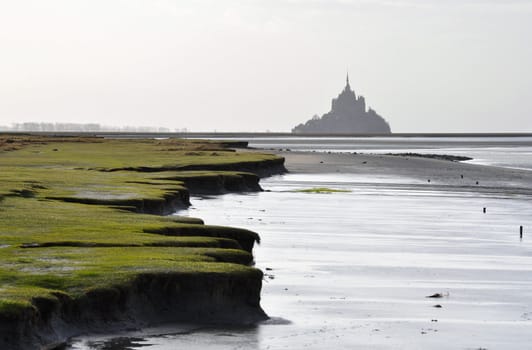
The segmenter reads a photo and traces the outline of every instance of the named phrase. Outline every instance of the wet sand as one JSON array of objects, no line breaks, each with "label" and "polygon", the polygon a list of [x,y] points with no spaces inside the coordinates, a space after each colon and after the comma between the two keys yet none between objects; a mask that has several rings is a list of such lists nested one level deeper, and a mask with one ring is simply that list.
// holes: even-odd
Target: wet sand
[{"label": "wet sand", "polygon": [[378,183],[380,179],[392,178],[399,179],[406,184],[414,184],[435,190],[456,190],[482,192],[505,192],[519,194],[532,194],[532,171],[473,164],[468,163],[418,157],[363,154],[304,152],[281,151],[275,153],[285,157],[287,170],[291,173],[306,174],[334,173],[343,174],[351,174],[375,179],[371,183]]},{"label": "wet sand", "polygon": [[[254,249],[257,266],[266,273],[263,285],[262,306],[273,320],[247,329],[221,327],[191,327],[183,331],[166,327],[157,337],[140,332],[136,341],[143,350],[167,350],[181,347],[189,349],[325,349],[524,349],[532,342],[532,277],[532,245],[526,235],[531,225],[532,172],[512,169],[422,158],[375,155],[290,152],[277,152],[285,158],[289,174],[263,179],[261,183],[266,192],[192,198],[193,207],[176,214],[203,217],[207,223],[242,227],[259,232],[263,243]],[[73,349],[134,349],[131,344],[113,347],[105,340],[94,343],[78,342]],[[351,191],[331,194],[300,193],[294,190],[310,187],[328,187]],[[525,239],[519,240],[518,225],[525,225]],[[439,292],[442,298],[426,298]]]}]

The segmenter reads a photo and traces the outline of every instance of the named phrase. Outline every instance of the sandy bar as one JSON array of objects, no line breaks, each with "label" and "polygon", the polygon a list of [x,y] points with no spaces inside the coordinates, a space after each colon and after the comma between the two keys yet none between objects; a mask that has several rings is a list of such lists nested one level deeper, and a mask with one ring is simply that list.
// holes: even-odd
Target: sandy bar
[{"label": "sandy bar", "polygon": [[294,173],[314,174],[323,173],[340,173],[361,175],[376,178],[386,176],[397,177],[406,184],[415,184],[421,187],[427,187],[433,190],[448,190],[488,192],[500,192],[518,194],[532,195],[532,171],[474,164],[469,163],[420,157],[365,154],[279,151],[275,154],[283,156],[286,160],[285,165],[289,172]]}]

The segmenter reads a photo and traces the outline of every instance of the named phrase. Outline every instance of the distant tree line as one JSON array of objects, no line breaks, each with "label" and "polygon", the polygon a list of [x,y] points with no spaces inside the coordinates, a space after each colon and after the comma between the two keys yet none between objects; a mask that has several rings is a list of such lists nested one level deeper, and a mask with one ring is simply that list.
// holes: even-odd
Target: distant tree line
[{"label": "distant tree line", "polygon": [[44,132],[138,132],[142,133],[157,132],[163,133],[172,132],[188,132],[186,128],[172,130],[164,127],[138,126],[126,126],[120,127],[104,126],[94,123],[81,124],[83,123],[60,123],[27,122],[23,123],[14,123],[10,126],[0,126],[0,131],[11,131]]}]

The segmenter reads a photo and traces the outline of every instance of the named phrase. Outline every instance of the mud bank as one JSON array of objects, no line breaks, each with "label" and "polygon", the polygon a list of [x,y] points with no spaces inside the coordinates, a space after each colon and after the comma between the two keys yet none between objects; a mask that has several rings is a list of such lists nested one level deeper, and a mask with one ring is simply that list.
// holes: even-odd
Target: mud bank
[{"label": "mud bank", "polygon": [[129,283],[111,288],[93,289],[77,299],[72,299],[66,294],[58,292],[50,298],[36,298],[32,300],[33,306],[23,313],[0,316],[0,348],[16,350],[37,349],[58,349],[70,337],[85,333],[96,333],[141,328],[149,325],[181,321],[214,324],[251,324],[268,318],[260,306],[260,293],[263,273],[257,269],[242,274],[228,273],[189,273],[167,272],[142,274]]},{"label": "mud bank", "polygon": [[114,168],[100,169],[98,170],[111,172],[120,171],[154,172],[171,171],[232,171],[253,173],[261,177],[265,177],[286,172],[286,168],[284,166],[284,159],[280,158],[274,158],[272,159],[265,159],[258,161],[247,161],[230,163],[226,164],[222,163],[218,164],[202,164],[180,165],[156,166],[123,167],[119,168]]},{"label": "mud bank", "polygon": [[[220,174],[214,173],[207,173],[209,174],[189,175],[180,175],[164,178],[170,180],[174,180],[183,182],[185,187],[193,194],[220,194],[234,192],[252,192],[263,191],[259,183],[260,178],[257,174],[249,173]],[[270,175],[279,174],[286,172],[283,168],[278,171],[274,171],[277,169],[270,169]]]},{"label": "mud bank", "polygon": [[160,215],[168,215],[181,208],[189,207],[190,203],[190,195],[187,189],[176,191],[168,192],[161,198],[108,199],[67,197],[51,196],[47,197],[48,199],[57,200],[74,203],[100,205],[104,205],[140,213]]},{"label": "mud bank", "polygon": [[260,243],[260,237],[256,232],[238,228],[217,226],[195,225],[194,226],[172,227],[165,227],[154,229],[144,229],[145,232],[159,235],[170,236],[179,236],[186,237],[191,236],[212,237],[228,239],[236,241],[241,249],[251,253],[255,242]]},{"label": "mud bank", "polygon": [[[184,188],[174,191],[168,191],[160,198],[105,199],[99,198],[88,198],[49,196],[48,199],[58,200],[75,203],[88,204],[104,205],[145,214],[168,215],[175,212],[179,209],[190,207],[190,194],[208,194],[212,195],[235,192],[254,192],[263,191],[259,183],[261,175],[249,172],[225,173],[214,171],[203,174],[183,174],[159,178],[167,180],[183,182]],[[255,164],[252,166],[246,166],[246,170],[253,170],[265,176],[269,176],[286,173],[283,160],[279,162],[269,162],[271,166]]]},{"label": "mud bank", "polygon": [[[167,180],[178,181],[184,184],[184,188],[176,191],[168,191],[160,198],[105,199],[106,198],[93,198],[65,196],[50,196],[46,199],[58,200],[75,203],[101,205],[111,206],[140,213],[160,215],[169,215],[177,210],[190,206],[190,194],[208,194],[213,195],[234,192],[251,192],[262,191],[259,182],[260,178],[259,175],[252,173],[230,173],[226,174],[213,172],[202,174],[184,174],[160,178]],[[268,170],[268,174],[272,175],[286,172],[284,167],[276,167]]]}]

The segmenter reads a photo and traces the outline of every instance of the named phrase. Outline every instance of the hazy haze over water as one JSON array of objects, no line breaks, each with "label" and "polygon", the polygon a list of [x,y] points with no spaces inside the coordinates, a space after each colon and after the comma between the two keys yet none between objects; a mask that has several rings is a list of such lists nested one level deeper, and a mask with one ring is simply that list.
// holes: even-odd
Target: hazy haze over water
[{"label": "hazy haze over water", "polygon": [[92,122],[110,125],[151,125],[200,131],[286,131],[315,114],[329,111],[330,101],[342,88],[347,67],[355,93],[365,95],[368,104],[389,121],[394,132],[479,132],[532,131],[532,74],[528,63],[532,61],[532,1],[457,0],[439,1],[403,0],[399,1],[369,0],[178,1],[174,0],[42,1],[0,1],[0,125],[28,121],[69,122]]}]

